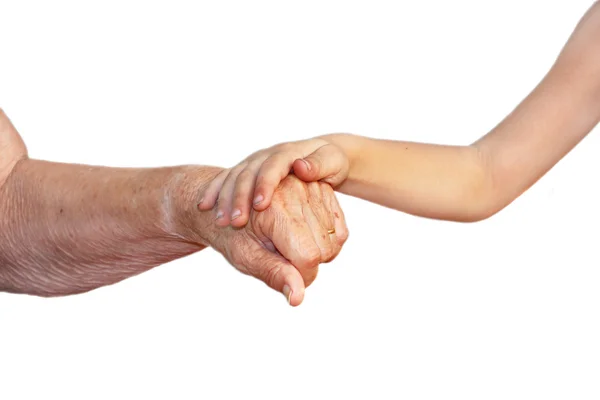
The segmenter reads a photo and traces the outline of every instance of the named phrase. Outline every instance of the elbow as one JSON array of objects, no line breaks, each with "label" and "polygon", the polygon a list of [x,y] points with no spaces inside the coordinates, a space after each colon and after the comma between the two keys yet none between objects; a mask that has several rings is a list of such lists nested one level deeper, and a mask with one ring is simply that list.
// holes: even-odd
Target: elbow
[{"label": "elbow", "polygon": [[507,196],[506,190],[500,188],[495,179],[491,162],[479,149],[475,149],[476,156],[471,164],[470,173],[464,175],[470,177],[463,181],[457,191],[458,195],[455,209],[456,211],[453,219],[458,222],[471,223],[484,221],[494,216],[511,203],[513,199]]},{"label": "elbow", "polygon": [[468,218],[463,222],[479,222],[490,218],[494,216],[511,204],[518,196],[508,195],[501,191],[492,189],[494,188],[489,188],[489,189],[470,201],[472,213],[468,213]]},{"label": "elbow", "polygon": [[454,202],[454,205],[447,215],[443,216],[442,219],[463,223],[474,223],[483,221],[490,218],[502,210],[503,207],[499,207],[493,200],[493,196],[489,195],[485,192],[478,192],[463,195]]},{"label": "elbow", "polygon": [[502,210],[505,206],[500,206],[500,207],[493,202],[485,198],[475,198],[465,203],[466,207],[455,220],[458,222],[471,223],[480,222],[488,219],[492,217]]},{"label": "elbow", "polygon": [[455,187],[456,191],[452,190],[453,195],[446,197],[442,203],[436,202],[437,204],[428,210],[430,212],[416,212],[415,214],[431,218],[463,223],[472,223],[484,221],[494,216],[504,208],[507,204],[500,204],[496,195],[489,184],[486,180],[476,180],[469,182],[463,182],[459,187]]},{"label": "elbow", "polygon": [[518,196],[508,188],[499,188],[490,177],[484,178],[475,185],[475,190],[471,191],[470,194],[464,197],[461,203],[460,211],[456,214],[460,215],[456,220],[460,222],[464,222],[468,223],[479,222],[489,219],[497,214],[513,202]]}]

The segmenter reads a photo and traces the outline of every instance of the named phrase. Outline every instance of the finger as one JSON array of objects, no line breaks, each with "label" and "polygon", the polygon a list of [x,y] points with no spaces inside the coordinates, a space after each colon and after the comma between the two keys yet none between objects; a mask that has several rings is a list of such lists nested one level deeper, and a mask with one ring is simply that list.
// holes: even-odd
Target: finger
[{"label": "finger", "polygon": [[272,197],[275,190],[279,184],[291,171],[292,165],[301,153],[295,152],[281,152],[273,155],[266,160],[261,166],[257,175],[255,193],[254,191],[253,206],[258,211],[264,211],[271,203]]},{"label": "finger", "polygon": [[203,195],[203,196],[198,204],[198,209],[202,211],[206,211],[212,209],[216,203],[218,198],[219,192],[221,190],[223,183],[227,177],[231,169],[226,169],[219,173],[209,184]]},{"label": "finger", "polygon": [[318,272],[318,268],[321,258],[321,253],[319,247],[315,242],[311,231],[305,220],[287,217],[293,215],[302,216],[303,204],[287,204],[286,208],[288,212],[275,211],[279,216],[280,222],[269,226],[270,231],[266,233],[267,237],[273,244],[278,252],[294,266],[301,274],[307,287],[316,279]]},{"label": "finger", "polygon": [[231,215],[230,217],[232,226],[238,228],[245,226],[248,222],[252,201],[252,197],[258,172],[263,161],[258,161],[250,164],[239,174],[236,180],[233,195],[233,202]]},{"label": "finger", "polygon": [[325,196],[329,201],[325,198],[324,202],[329,204],[329,209],[334,219],[334,226],[335,232],[332,236],[338,246],[338,250],[334,257],[335,258],[340,251],[342,247],[349,237],[349,232],[343,211],[333,190],[329,185],[325,184],[326,186],[322,188]]},{"label": "finger", "polygon": [[317,183],[311,183],[307,185],[308,196],[308,200],[304,205],[303,215],[311,231],[315,241],[319,248],[321,257],[319,262],[325,263],[330,261],[338,251],[337,241],[332,240],[329,230],[334,228],[333,214],[329,212],[329,204],[322,201],[324,197],[321,189],[321,185],[330,185]]},{"label": "finger", "polygon": [[217,225],[222,227],[229,226],[232,209],[232,199],[236,181],[238,176],[246,166],[246,164],[239,164],[231,170],[227,177],[225,178],[218,196],[215,218]]},{"label": "finger", "polygon": [[335,186],[339,185],[347,173],[349,166],[347,158],[339,148],[330,144],[321,147],[314,152],[303,159],[295,160],[292,165],[295,175],[304,181],[309,182],[322,180]]},{"label": "finger", "polygon": [[254,276],[266,283],[270,287],[284,294],[289,304],[293,306],[297,306],[301,304],[303,300],[305,292],[305,286],[303,278],[298,270],[287,260],[281,256],[270,252],[265,249],[260,249],[259,255],[256,259],[256,266],[250,269]]}]

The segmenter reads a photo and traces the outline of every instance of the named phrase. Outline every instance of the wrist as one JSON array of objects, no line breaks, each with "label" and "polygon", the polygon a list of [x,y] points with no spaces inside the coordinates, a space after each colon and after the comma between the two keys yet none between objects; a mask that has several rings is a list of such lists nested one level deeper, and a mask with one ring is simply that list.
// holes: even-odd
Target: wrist
[{"label": "wrist", "polygon": [[208,247],[213,240],[216,232],[212,210],[206,211],[199,211],[197,206],[210,182],[223,168],[208,166],[183,166],[175,168],[169,180],[165,201],[168,205],[165,218],[168,228],[169,234],[181,241],[193,243]]},{"label": "wrist", "polygon": [[337,134],[330,134],[318,137],[341,149],[348,161],[349,167],[348,176],[346,180],[352,176],[352,172],[358,163],[360,155],[361,139],[364,138],[358,135],[343,133],[339,133]]}]

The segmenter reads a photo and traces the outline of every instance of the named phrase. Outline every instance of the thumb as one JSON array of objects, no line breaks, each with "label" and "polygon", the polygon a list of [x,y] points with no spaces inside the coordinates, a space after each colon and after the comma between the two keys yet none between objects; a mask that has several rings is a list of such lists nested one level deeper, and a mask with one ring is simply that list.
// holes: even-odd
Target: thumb
[{"label": "thumb", "polygon": [[319,181],[323,181],[334,186],[340,185],[347,176],[349,167],[349,163],[347,158],[341,149],[334,145],[328,144],[321,147],[314,152],[303,159],[299,159],[294,162],[293,167],[294,174],[299,178],[306,182]]},{"label": "thumb", "polygon": [[289,304],[294,307],[300,305],[303,301],[305,290],[304,280],[298,270],[287,260],[278,254],[273,253],[261,248],[261,253],[258,259],[257,268],[253,271],[252,275],[264,282],[271,288],[284,294]]}]

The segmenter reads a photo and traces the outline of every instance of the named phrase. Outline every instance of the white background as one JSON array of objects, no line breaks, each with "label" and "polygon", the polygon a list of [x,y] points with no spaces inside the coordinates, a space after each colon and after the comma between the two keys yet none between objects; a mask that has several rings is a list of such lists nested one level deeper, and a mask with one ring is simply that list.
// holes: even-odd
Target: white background
[{"label": "white background", "polygon": [[[296,399],[395,399],[598,399],[600,395],[600,257],[595,249],[600,221],[598,182],[600,142],[596,131],[589,136],[532,189],[495,217],[473,225],[420,219],[341,195],[351,234],[339,259],[324,267],[301,307],[292,310],[280,294],[237,272],[210,249],[118,284],[82,295],[53,299],[0,294],[0,398],[5,399],[43,398]],[[466,145],[492,129],[543,77],[591,1],[446,1],[160,2],[33,2],[0,0],[0,104],[23,135],[32,157],[58,161],[119,166],[156,166],[193,163],[230,166],[257,149],[280,142],[334,132],[350,132],[374,137]]]}]

